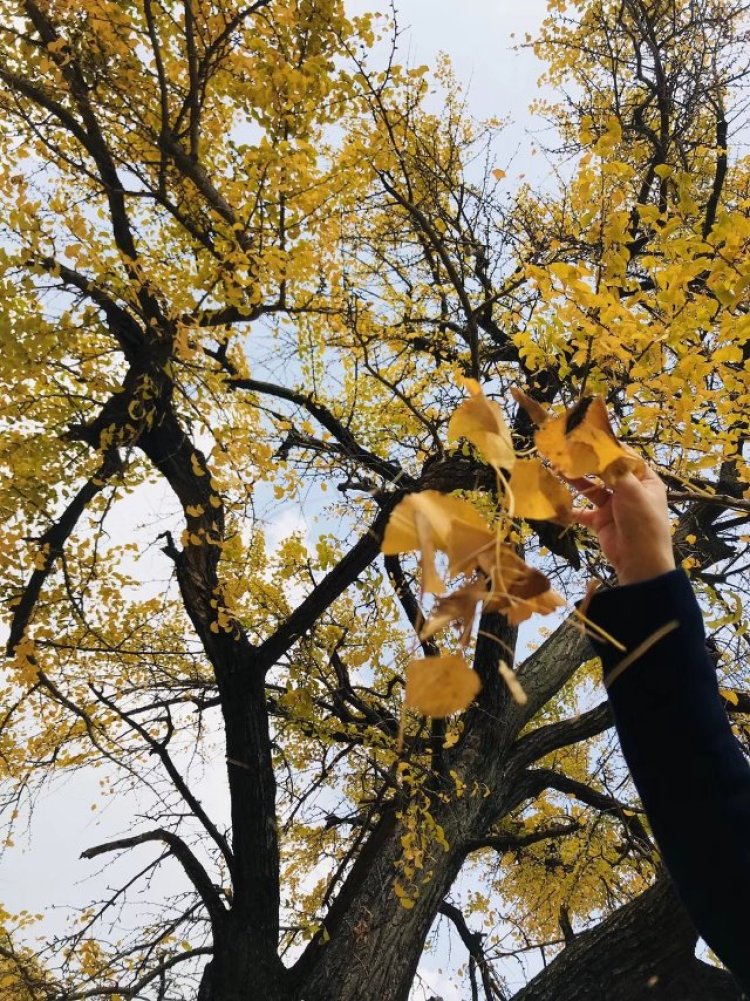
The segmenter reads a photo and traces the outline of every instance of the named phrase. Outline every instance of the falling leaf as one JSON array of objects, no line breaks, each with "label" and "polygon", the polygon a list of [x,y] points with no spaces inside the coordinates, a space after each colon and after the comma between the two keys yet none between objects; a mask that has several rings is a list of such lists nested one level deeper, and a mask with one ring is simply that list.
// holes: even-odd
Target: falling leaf
[{"label": "falling leaf", "polygon": [[458,523],[484,527],[485,522],[477,510],[469,502],[434,491],[429,490],[407,495],[394,509],[388,522],[381,546],[381,551],[388,556],[419,549],[423,591],[437,593],[444,591],[444,584],[435,566],[435,553],[437,548],[450,553],[453,525]]},{"label": "falling leaf", "polygon": [[496,181],[500,181],[506,177],[506,172],[500,168],[496,168],[492,170],[492,174]]},{"label": "falling leaf", "polygon": [[462,629],[460,641],[464,647],[468,644],[475,617],[477,604],[488,596],[488,590],[486,585],[475,581],[464,585],[445,597],[439,598],[432,613],[420,633],[420,639],[427,639],[453,622],[460,622]]},{"label": "falling leaf", "polygon": [[524,705],[528,702],[528,697],[514,671],[501,659],[498,666],[498,670],[501,676],[506,683],[513,699],[520,705]]},{"label": "falling leaf", "polygon": [[420,550],[420,564],[422,568],[422,591],[439,594],[445,591],[445,585],[435,565],[435,550],[442,550],[448,554],[452,564],[451,574],[460,572],[453,569],[454,563],[452,555],[456,545],[452,540],[456,525],[483,528],[492,536],[484,520],[475,507],[468,502],[435,490],[423,490],[418,493],[411,493],[395,508],[388,525],[381,547],[382,552],[388,556]]},{"label": "falling leaf", "polygon": [[472,396],[460,405],[451,417],[448,427],[448,441],[454,441],[460,438],[465,438],[474,445],[484,459],[494,467],[508,470],[512,469],[515,462],[515,453],[509,431],[501,407],[484,395],[478,382],[472,379],[464,379],[463,384]]},{"label": "falling leaf", "polygon": [[481,689],[481,682],[478,676],[460,655],[430,657],[410,662],[406,671],[406,706],[433,717],[443,717],[462,710],[468,706]]},{"label": "falling leaf", "polygon": [[536,401],[520,389],[512,386],[510,392],[514,399],[526,412],[531,420],[538,427],[542,427],[549,420],[550,416],[546,410]]},{"label": "falling leaf", "polygon": [[471,523],[458,518],[452,525],[451,532],[445,547],[449,557],[449,573],[454,576],[460,573],[470,573],[475,569],[487,563],[489,559],[488,555],[495,547],[497,543],[497,536],[484,521]]},{"label": "falling leaf", "polygon": [[517,460],[510,479],[509,490],[513,499],[513,515],[520,517],[541,520],[551,520],[563,524],[569,524],[572,519],[572,498],[569,491],[537,458]]},{"label": "falling leaf", "polygon": [[435,544],[438,548],[444,548],[449,538],[454,520],[481,526],[486,523],[474,506],[467,501],[444,494],[433,489],[409,494],[396,506],[390,516],[381,546],[381,551],[388,556],[415,550],[419,547],[419,540],[416,517],[417,513],[423,515],[430,528]]},{"label": "falling leaf", "polygon": [[445,589],[444,581],[438,572],[435,561],[436,553],[434,536],[430,520],[422,511],[417,510],[414,514],[414,523],[419,545],[419,561],[421,572],[421,588],[423,592],[436,593],[442,593]]},{"label": "falling leaf", "polygon": [[541,571],[529,566],[509,546],[499,545],[483,558],[482,568],[491,582],[491,592],[485,604],[485,610],[497,612],[505,616],[510,624],[517,624],[525,620],[535,613],[547,614],[564,605],[564,600],[550,586],[549,580]]},{"label": "falling leaf", "polygon": [[608,485],[613,485],[627,470],[641,476],[645,467],[642,459],[631,449],[619,442],[611,429],[604,401],[600,396],[581,399],[570,411],[547,421],[536,433],[535,440],[538,449],[564,476],[575,478],[596,474]]}]

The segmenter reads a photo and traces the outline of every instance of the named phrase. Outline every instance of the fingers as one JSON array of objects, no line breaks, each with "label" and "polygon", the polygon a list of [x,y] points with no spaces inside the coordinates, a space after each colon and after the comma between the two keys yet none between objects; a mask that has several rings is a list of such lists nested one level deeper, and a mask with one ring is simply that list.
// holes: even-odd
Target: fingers
[{"label": "fingers", "polygon": [[568,482],[584,496],[591,503],[598,507],[604,506],[611,499],[612,491],[586,476],[581,478],[571,479],[566,478]]},{"label": "fingers", "polygon": [[573,509],[572,513],[575,520],[585,527],[589,528],[593,528],[595,524],[598,509]]}]

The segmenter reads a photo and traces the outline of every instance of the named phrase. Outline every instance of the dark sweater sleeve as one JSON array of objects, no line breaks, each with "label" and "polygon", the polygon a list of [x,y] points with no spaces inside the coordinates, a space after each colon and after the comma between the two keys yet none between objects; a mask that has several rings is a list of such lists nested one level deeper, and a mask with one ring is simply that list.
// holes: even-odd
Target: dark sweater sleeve
[{"label": "dark sweater sleeve", "polygon": [[[714,667],[707,653],[701,612],[688,578],[680,569],[653,579],[595,593],[586,615],[632,651],[668,622],[677,621],[678,627],[663,637],[613,679],[608,693],[622,749],[667,868],[699,933],[750,995],[750,768],[730,728],[719,692]],[[604,682],[626,655],[609,643],[591,640],[604,665]]]}]

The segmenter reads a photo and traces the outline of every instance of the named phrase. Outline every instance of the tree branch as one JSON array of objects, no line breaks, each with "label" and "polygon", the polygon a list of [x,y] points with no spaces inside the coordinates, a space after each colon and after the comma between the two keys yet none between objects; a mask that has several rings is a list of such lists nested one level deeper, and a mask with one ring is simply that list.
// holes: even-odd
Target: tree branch
[{"label": "tree branch", "polygon": [[403,491],[396,491],[383,499],[381,510],[370,528],[353,547],[296,608],[279,628],[256,649],[256,660],[260,670],[266,672],[279,661],[304,634],[309,631],[321,615],[360,575],[379,553],[382,536],[392,509],[403,495]]},{"label": "tree branch", "polygon": [[606,700],[594,708],[578,716],[540,727],[518,739],[511,750],[510,763],[512,767],[525,766],[557,749],[585,740],[600,733],[613,726],[614,722],[609,704]]},{"label": "tree branch", "polygon": [[501,854],[523,848],[541,841],[564,837],[582,829],[582,823],[571,819],[568,823],[551,824],[534,831],[524,834],[507,833],[503,832],[493,835],[468,841],[466,847],[468,852],[473,852],[485,849],[492,849]]},{"label": "tree branch", "polygon": [[191,882],[199,894],[207,910],[215,928],[221,925],[226,917],[227,911],[219,894],[213,885],[205,869],[190,849],[181,838],[172,832],[160,828],[150,831],[94,846],[81,852],[81,858],[92,859],[100,855],[131,848],[149,842],[161,842],[167,845],[170,851],[180,863]]},{"label": "tree branch", "polygon": [[90,501],[103,489],[109,479],[122,468],[118,449],[112,448],[106,454],[102,463],[95,473],[76,494],[57,521],[35,541],[44,559],[44,566],[33,571],[14,610],[6,647],[7,656],[12,656],[14,649],[21,639],[29,623],[45,582],[63,551],[63,547]]},{"label": "tree branch", "polygon": [[627,805],[605,793],[600,792],[551,768],[528,769],[524,774],[529,799],[548,789],[553,789],[566,795],[572,795],[581,802],[592,807],[603,814],[617,817],[639,845],[640,849],[652,853],[653,844],[637,814],[643,812],[640,808]]},{"label": "tree branch", "polygon": [[483,944],[484,935],[479,932],[473,932],[469,929],[464,916],[460,909],[447,901],[443,901],[439,908],[439,913],[445,916],[452,922],[469,954],[476,964],[481,974],[486,1001],[505,1001],[505,996],[496,984],[483,949]]}]

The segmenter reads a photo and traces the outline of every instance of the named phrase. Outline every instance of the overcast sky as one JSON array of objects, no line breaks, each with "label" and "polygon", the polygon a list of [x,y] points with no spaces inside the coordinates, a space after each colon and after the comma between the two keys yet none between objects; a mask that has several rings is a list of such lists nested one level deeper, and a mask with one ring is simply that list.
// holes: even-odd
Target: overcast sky
[{"label": "overcast sky", "polygon": [[[526,32],[536,33],[546,10],[545,0],[407,0],[400,0],[399,19],[403,30],[400,60],[434,66],[437,54],[443,50],[451,56],[458,79],[468,86],[468,108],[476,117],[509,116],[514,124],[507,130],[507,147],[502,150],[503,167],[513,159],[507,183],[512,184],[518,173],[532,172],[530,156],[532,122],[526,110],[536,94],[536,81],[542,69],[528,50],[514,53],[512,33],[521,41]],[[109,860],[101,879],[88,879],[98,866],[78,860],[82,849],[118,835],[132,823],[132,804],[129,800],[103,801],[99,791],[97,775],[69,777],[39,801],[30,839],[20,838],[17,847],[3,858],[0,900],[9,910],[47,911],[53,905],[62,907],[101,892],[104,885],[119,872],[134,872],[145,860],[126,857],[113,866]],[[437,971],[448,960],[441,947],[437,955],[427,957],[421,969],[432,992],[450,1001],[463,997]],[[348,0],[350,11],[373,9],[376,5],[359,0]],[[138,521],[148,520],[149,512],[144,508]],[[206,788],[204,802],[213,798]],[[280,525],[285,514],[279,512]]]}]

